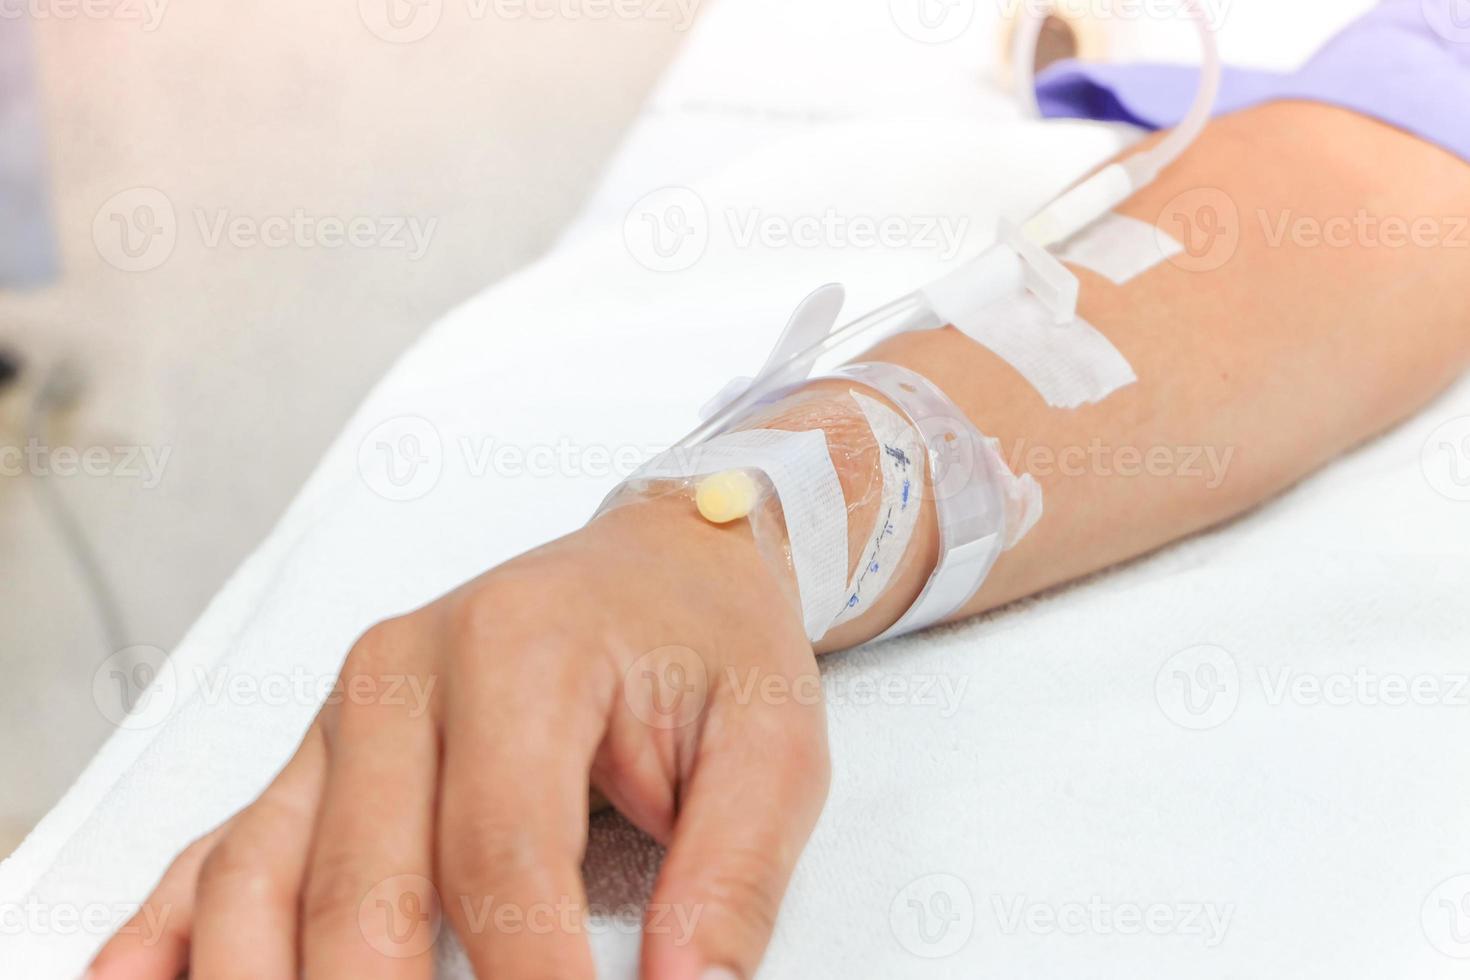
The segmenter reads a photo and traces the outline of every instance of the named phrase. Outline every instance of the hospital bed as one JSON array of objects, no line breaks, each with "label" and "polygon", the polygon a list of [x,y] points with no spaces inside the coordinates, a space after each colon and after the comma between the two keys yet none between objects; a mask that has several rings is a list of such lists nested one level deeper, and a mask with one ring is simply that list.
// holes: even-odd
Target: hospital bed
[{"label": "hospital bed", "polygon": [[[762,977],[891,977],[1460,978],[1470,955],[1470,785],[1460,753],[1469,740],[1470,453],[1460,455],[1470,392],[1464,383],[1417,417],[1244,518],[1129,565],[967,623],[827,658],[824,667],[836,775],[827,808],[796,873]],[[995,82],[1004,24],[983,4],[960,41],[928,45],[894,28],[905,2],[722,0],[708,8],[580,219],[547,257],[453,310],[406,352],[353,416],[278,526],[226,585],[174,653],[143,712],[122,724],[64,799],[0,871],[0,905],[85,910],[112,921],[142,899],[177,850],[252,799],[289,755],[316,711],[311,698],[251,696],[283,677],[331,678],[354,638],[372,622],[423,603],[495,562],[578,526],[632,464],[678,438],[736,365],[758,365],[787,312],[816,282],[845,281],[854,312],[914,288],[986,246],[995,218],[1022,215],[1137,138],[1127,129],[1083,123],[1024,124]],[[596,817],[585,867],[591,902],[606,913],[592,938],[602,976],[633,976],[638,937],[622,913],[644,898],[657,868],[658,849],[613,814]],[[749,243],[733,230],[760,215],[789,220],[825,215],[931,215],[964,227],[961,250]],[[1224,29],[1226,59],[1287,66],[1366,5],[1235,2]],[[51,927],[0,936],[8,973],[40,978],[77,976],[108,930]],[[695,219],[696,250],[648,255],[626,229],[650,194],[672,187]],[[1191,50],[1185,30],[1143,23],[1117,36],[1123,55]],[[441,976],[469,976],[447,931],[440,944]]]}]

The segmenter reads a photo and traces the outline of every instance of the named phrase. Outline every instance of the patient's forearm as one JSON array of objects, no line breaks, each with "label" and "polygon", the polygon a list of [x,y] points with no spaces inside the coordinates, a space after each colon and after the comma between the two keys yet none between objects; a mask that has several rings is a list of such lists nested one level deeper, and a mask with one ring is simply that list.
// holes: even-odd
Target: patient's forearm
[{"label": "patient's forearm", "polygon": [[[1242,512],[1415,410],[1465,370],[1470,359],[1470,250],[1450,219],[1470,202],[1470,169],[1444,151],[1364,117],[1316,104],[1282,102],[1216,121],[1186,157],[1119,210],[1149,223],[1170,223],[1170,203],[1190,192],[1189,206],[1232,201],[1239,219],[1221,215],[1222,230],[1240,232],[1232,255],[1228,239],[1202,265],[1224,264],[1203,272],[1165,263],[1121,288],[1082,269],[1081,313],[1128,357],[1140,380],[1099,404],[1072,411],[1051,409],[1005,362],[952,329],[901,335],[880,345],[869,356],[912,368],[938,384],[1002,450],[1016,472],[1031,472],[1044,487],[1046,515],[1018,547],[1003,555],[964,615],[973,614],[1141,554]],[[1434,220],[1440,244],[1392,247],[1370,232],[1345,247],[1279,231],[1298,220],[1352,219],[1364,212],[1375,219]],[[823,649],[844,647],[887,625],[911,603],[934,561],[933,522],[921,522],[923,556],[870,615],[827,637]]]}]

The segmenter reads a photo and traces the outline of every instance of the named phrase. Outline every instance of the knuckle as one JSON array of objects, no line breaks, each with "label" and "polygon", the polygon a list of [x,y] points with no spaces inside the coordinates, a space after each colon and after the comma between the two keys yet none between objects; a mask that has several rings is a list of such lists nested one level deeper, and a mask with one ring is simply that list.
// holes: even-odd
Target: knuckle
[{"label": "knuckle", "polygon": [[223,895],[235,898],[248,897],[253,899],[268,897],[274,889],[274,883],[267,860],[268,855],[248,843],[235,833],[227,833],[202,860],[199,872],[199,890],[202,897]]},{"label": "knuckle", "polygon": [[[532,638],[545,629],[545,619],[535,611],[555,607],[557,599],[566,596],[571,582],[555,566],[532,560],[529,565],[510,570],[498,569],[476,580],[456,595],[448,613],[448,622],[452,643],[481,650],[502,648],[507,642]],[[587,581],[577,581],[578,595],[586,595]]]},{"label": "knuckle", "polygon": [[506,882],[522,881],[537,874],[548,865],[543,859],[545,851],[528,831],[517,826],[469,821],[449,829],[441,854],[441,877],[452,892],[467,898],[494,893],[499,885]]},{"label": "knuckle", "polygon": [[471,653],[494,647],[512,629],[521,609],[532,597],[523,594],[523,590],[514,583],[505,580],[490,578],[478,583],[456,602],[451,617],[451,632],[456,648]]},{"label": "knuckle", "polygon": [[535,697],[557,692],[579,680],[585,684],[585,676],[573,666],[580,660],[557,628],[534,622],[530,610],[547,607],[547,594],[519,581],[481,583],[474,592],[462,598],[450,615],[450,653],[455,671],[481,670],[490,662],[505,683],[526,696]]},{"label": "knuckle", "polygon": [[349,857],[329,852],[317,852],[301,900],[302,921],[308,931],[319,931],[330,928],[347,919],[356,919],[359,905],[370,891],[371,883],[364,883]]},{"label": "knuckle", "polygon": [[437,669],[429,623],[415,614],[382,621],[369,628],[353,646],[323,707],[321,721],[330,741],[346,728],[372,728],[381,712],[407,712],[415,714],[428,709],[427,698],[432,691]]},{"label": "knuckle", "polygon": [[401,658],[405,640],[413,625],[404,616],[381,621],[369,627],[356,642],[349,653],[342,673],[345,677],[360,674],[374,674]]},{"label": "knuckle", "polygon": [[[214,850],[218,842],[216,834],[212,833],[192,842],[176,857],[167,874],[171,875],[178,874],[191,867],[199,867],[201,862]],[[228,836],[228,831],[217,836],[220,837]]]},{"label": "knuckle", "polygon": [[774,929],[781,899],[785,870],[779,858],[770,850],[746,848],[721,854],[704,875],[701,891],[714,906],[725,927],[737,932],[738,946],[760,948]]}]

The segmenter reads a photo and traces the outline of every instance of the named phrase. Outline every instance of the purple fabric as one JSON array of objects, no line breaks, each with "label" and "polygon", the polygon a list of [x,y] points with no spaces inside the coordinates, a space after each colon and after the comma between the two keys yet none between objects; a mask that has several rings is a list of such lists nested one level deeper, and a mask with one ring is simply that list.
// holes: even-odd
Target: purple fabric
[{"label": "purple fabric", "polygon": [[[1470,161],[1470,0],[1388,0],[1348,27],[1296,72],[1282,73],[1226,68],[1217,115],[1276,100],[1310,100],[1332,104],[1368,115],[1413,133]],[[1044,116],[1126,122],[1156,130],[1176,124],[1188,110],[1197,89],[1197,68],[1154,65],[1087,65],[1069,61],[1051,67],[1038,78],[1038,100]]]}]

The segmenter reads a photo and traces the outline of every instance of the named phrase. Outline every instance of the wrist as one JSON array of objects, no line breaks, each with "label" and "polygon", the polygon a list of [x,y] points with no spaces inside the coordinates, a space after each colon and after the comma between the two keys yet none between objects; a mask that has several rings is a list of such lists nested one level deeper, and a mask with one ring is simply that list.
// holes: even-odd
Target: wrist
[{"label": "wrist", "polygon": [[[867,556],[881,522],[887,520],[884,496],[883,452],[868,418],[851,394],[856,391],[900,415],[899,408],[877,390],[850,381],[833,379],[811,382],[739,423],[740,430],[761,428],[794,431],[823,430],[830,456],[847,504],[848,574],[853,575]],[[932,494],[920,494],[920,510],[910,539],[902,544],[896,572],[862,613],[833,627],[814,645],[819,654],[849,648],[876,637],[896,622],[918,597],[937,561],[938,533]],[[927,480],[927,460],[918,459],[916,465],[924,469]]]},{"label": "wrist", "polygon": [[676,578],[700,583],[705,594],[715,594],[754,615],[771,616],[774,610],[789,611],[799,625],[801,617],[801,605],[776,499],[763,500],[751,517],[719,525],[702,518],[695,503],[693,490],[670,482],[667,491],[628,494],[603,511],[583,530],[596,538],[599,547],[642,550]]},{"label": "wrist", "polygon": [[[834,532],[846,558],[823,581],[819,595],[806,595],[798,585],[797,564],[811,572],[813,554],[832,555],[831,550],[794,555],[782,502],[761,470],[744,471],[759,482],[756,503],[737,505],[731,513],[745,516],[714,524],[733,490],[715,489],[724,480],[737,489],[741,481],[707,467],[699,477],[679,477],[682,466],[651,469],[664,475],[634,479],[608,501],[595,524],[607,529],[633,528],[666,560],[704,577],[714,567],[739,569],[756,591],[769,595],[773,586],[804,622],[818,652],[848,648],[880,635],[902,617],[920,596],[936,564],[939,538],[930,481],[928,453],[919,430],[888,397],[855,379],[826,379],[796,389],[748,414],[730,433],[767,430],[824,435],[818,442],[827,455],[830,502],[796,517],[808,528],[813,518],[821,523],[822,547],[831,549]],[[811,616],[831,600],[840,611]]]}]

